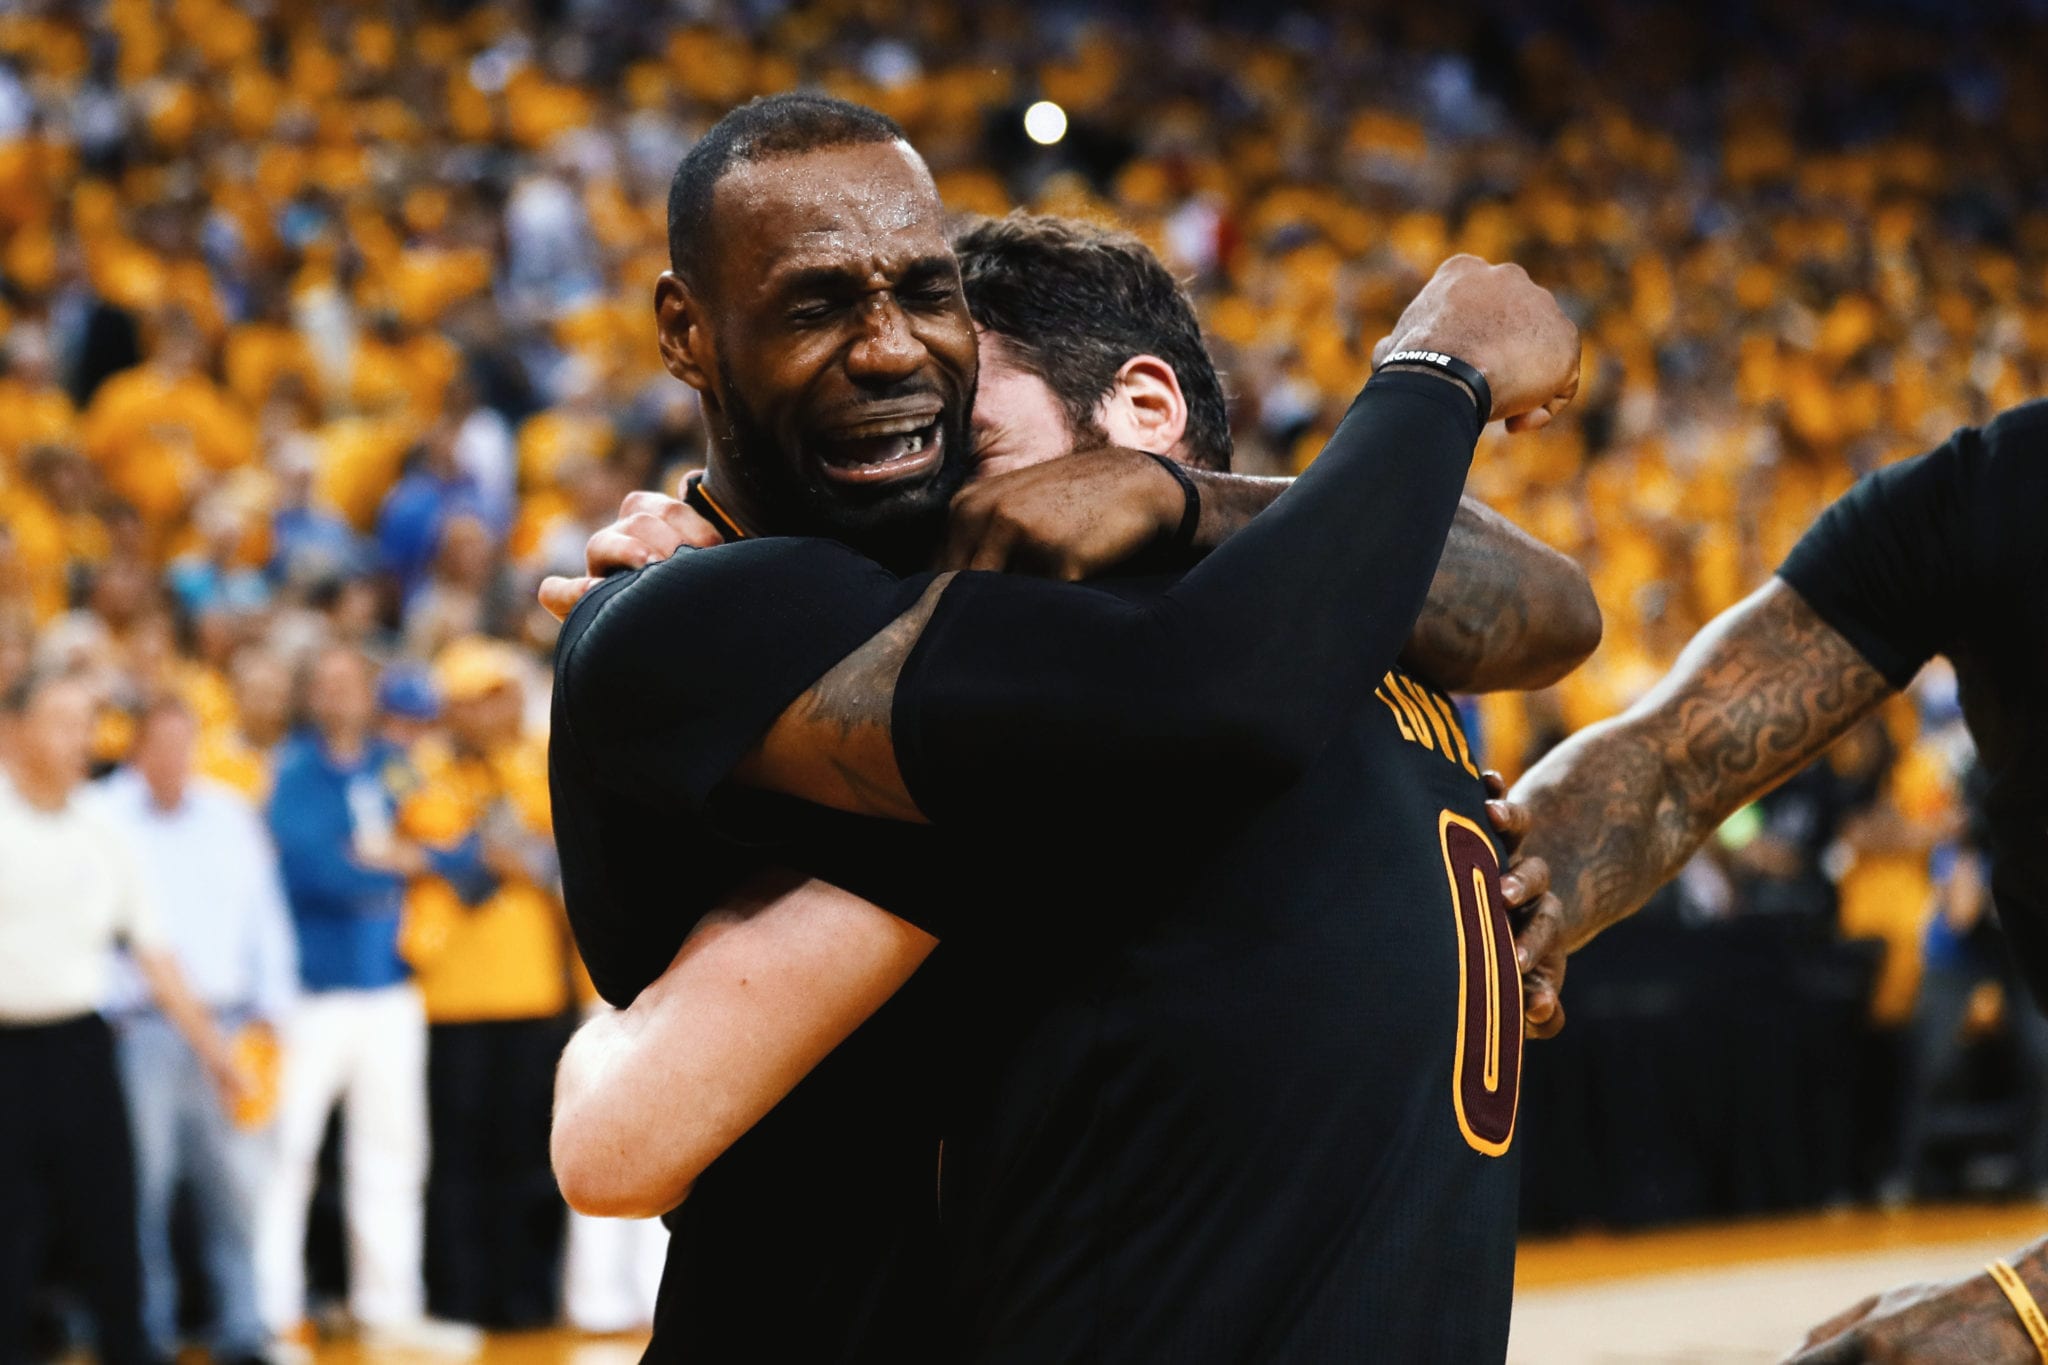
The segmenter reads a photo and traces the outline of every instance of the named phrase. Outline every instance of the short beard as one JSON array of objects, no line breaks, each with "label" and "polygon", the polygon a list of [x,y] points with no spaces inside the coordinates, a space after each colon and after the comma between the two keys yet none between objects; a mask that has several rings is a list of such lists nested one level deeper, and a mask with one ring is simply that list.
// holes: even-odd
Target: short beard
[{"label": "short beard", "polygon": [[839,494],[804,479],[798,471],[806,468],[797,452],[785,451],[778,436],[747,405],[719,360],[720,399],[729,435],[729,467],[735,479],[746,487],[748,505],[769,522],[757,529],[765,534],[815,536],[838,540],[897,573],[910,573],[929,566],[942,544],[949,504],[973,470],[970,427],[974,389],[941,417],[943,456],[941,467],[928,478],[910,487],[884,487],[865,498],[854,492]]}]

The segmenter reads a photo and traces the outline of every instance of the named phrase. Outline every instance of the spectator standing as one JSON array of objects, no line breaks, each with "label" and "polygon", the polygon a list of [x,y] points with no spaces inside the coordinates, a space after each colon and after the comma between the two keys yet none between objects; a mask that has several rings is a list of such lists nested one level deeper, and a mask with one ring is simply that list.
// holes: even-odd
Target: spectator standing
[{"label": "spectator standing", "polygon": [[9,1098],[0,1107],[0,1363],[25,1361],[29,1306],[48,1242],[64,1245],[97,1322],[99,1356],[108,1365],[127,1365],[150,1358],[142,1326],[131,1141],[111,1033],[101,1013],[117,943],[125,944],[150,997],[179,1033],[224,1102],[234,1103],[242,1093],[227,1045],[180,975],[133,859],[117,828],[79,796],[87,771],[95,698],[76,678],[30,674],[6,697],[6,772],[0,779],[0,1092]]},{"label": "spectator standing", "polygon": [[455,1318],[496,1327],[533,1327],[555,1320],[564,1209],[548,1161],[554,1068],[568,1034],[570,951],[552,843],[545,744],[524,732],[524,664],[512,646],[473,636],[444,650],[435,669],[450,728],[450,743],[424,747],[419,756],[421,785],[400,816],[406,833],[440,850],[438,874],[413,883],[403,947],[416,966],[430,1024],[429,1087],[433,1157],[428,1189],[428,1286],[434,1309]]},{"label": "spectator standing", "polygon": [[[231,789],[194,775],[198,723],[184,702],[168,696],[151,704],[140,720],[131,766],[108,779],[97,793],[100,809],[128,841],[159,906],[165,946],[221,1030],[235,1032],[240,1054],[275,1056],[275,1030],[286,1017],[297,989],[296,949],[269,836],[249,802]],[[215,1362],[254,1361],[266,1355],[269,1343],[257,1304],[254,1257],[255,1205],[269,1167],[269,1094],[255,1093],[240,1108],[230,1108],[207,1086],[200,1058],[128,973],[117,981],[112,1010],[135,1147],[143,1317],[150,1347],[160,1361],[177,1356],[178,1288],[170,1231],[173,1198],[181,1182],[189,1184],[216,1315],[208,1347]]]},{"label": "spectator standing", "polygon": [[423,853],[395,836],[395,806],[411,780],[403,754],[374,734],[376,676],[372,663],[356,649],[331,645],[309,659],[304,695],[311,728],[288,741],[280,757],[269,813],[300,951],[302,999],[284,1029],[278,1124],[279,1166],[259,1213],[258,1271],[265,1320],[274,1334],[303,1337],[305,1228],[318,1151],[330,1112],[341,1103],[345,1129],[343,1172],[352,1313],[370,1343],[472,1355],[480,1343],[474,1331],[426,1319],[421,1264],[422,1204],[427,1157],[426,1028],[420,997],[396,945],[406,876],[428,870]]},{"label": "spectator standing", "polygon": [[231,714],[200,734],[197,763],[199,774],[229,786],[259,807],[269,799],[275,758],[290,726],[292,691],[291,670],[277,651],[261,644],[247,644],[237,651],[230,666]]}]

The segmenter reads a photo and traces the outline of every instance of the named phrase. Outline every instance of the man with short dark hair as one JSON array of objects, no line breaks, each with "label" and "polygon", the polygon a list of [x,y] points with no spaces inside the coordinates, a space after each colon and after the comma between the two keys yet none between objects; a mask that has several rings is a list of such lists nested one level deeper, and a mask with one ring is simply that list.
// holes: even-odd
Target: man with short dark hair
[{"label": "man with short dark hair", "polygon": [[[1040,379],[1064,408],[1065,426],[1079,444],[1107,444],[1097,416],[1100,400],[1124,379],[1135,356],[1155,355],[1171,371],[1187,410],[1182,440],[1189,465],[1209,470],[1228,471],[1233,456],[1229,417],[1222,386],[1185,293],[1157,257],[1135,237],[1093,225],[1039,214],[975,220],[953,236],[965,294],[976,322],[1014,368]],[[978,442],[977,457],[985,473],[1002,467],[1002,454]]]},{"label": "man with short dark hair", "polygon": [[[1513,1217],[1513,969],[1476,772],[1442,694],[1388,670],[1426,591],[1478,425],[1491,414],[1539,426],[1575,386],[1576,333],[1518,270],[1453,261],[1410,310],[1395,338],[1428,368],[1449,356],[1460,377],[1394,372],[1374,380],[1317,469],[1251,525],[1178,581],[1106,590],[987,575],[894,577],[933,552],[976,358],[928,177],[908,149],[850,121],[843,139],[790,143],[752,160],[715,141],[706,242],[728,273],[702,282],[680,267],[656,293],[664,360],[702,395],[714,441],[702,496],[740,533],[826,523],[840,543],[780,534],[686,555],[595,591],[571,620],[559,653],[553,784],[572,916],[599,987],[630,999],[705,902],[760,906],[710,920],[675,962],[725,954],[786,900],[790,866],[910,917],[853,906],[810,955],[732,959],[770,1000],[827,961],[859,978],[825,981],[842,1037],[931,951],[915,924],[957,927],[971,991],[953,1011],[992,1087],[956,1075],[942,1198],[959,1231],[958,1355],[980,1358],[1357,1358],[1361,1349],[1483,1357],[1504,1343]],[[898,1211],[916,1197],[915,1132],[934,1121],[933,1035],[900,1009],[878,1016],[718,1161],[679,1213],[658,1351],[696,1330],[701,1357],[852,1358],[917,1352],[888,1298],[929,1293]],[[774,1260],[806,1296],[853,1278],[799,1311],[840,1329],[792,1349],[784,1322],[719,1323]],[[878,1213],[868,1241],[820,1244],[760,1202],[766,1190],[843,1202],[852,1182]],[[1477,1311],[1446,1320],[1400,1286],[1453,1264],[1476,1281]],[[693,1127],[741,1132],[759,1115],[703,1077]],[[994,886],[973,862],[1040,829],[1039,861]],[[1391,951],[1346,897],[1363,894],[1413,923]],[[863,1119],[818,1151],[815,1123],[826,1113]],[[1433,1227],[1428,1248],[1387,1230],[1418,1214]]]}]

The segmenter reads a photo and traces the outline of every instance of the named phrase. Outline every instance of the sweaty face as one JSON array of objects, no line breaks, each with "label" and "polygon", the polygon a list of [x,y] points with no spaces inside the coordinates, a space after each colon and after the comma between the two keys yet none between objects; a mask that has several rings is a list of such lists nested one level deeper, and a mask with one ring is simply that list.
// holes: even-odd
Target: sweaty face
[{"label": "sweaty face", "polygon": [[831,149],[737,165],[722,178],[715,193],[711,236],[718,262],[699,279],[715,374],[706,409],[724,420],[727,483],[763,530],[821,532],[864,545],[910,532],[933,534],[970,464],[966,424],[976,384],[976,343],[954,258],[941,229],[942,209],[927,170],[904,143],[884,143]]}]

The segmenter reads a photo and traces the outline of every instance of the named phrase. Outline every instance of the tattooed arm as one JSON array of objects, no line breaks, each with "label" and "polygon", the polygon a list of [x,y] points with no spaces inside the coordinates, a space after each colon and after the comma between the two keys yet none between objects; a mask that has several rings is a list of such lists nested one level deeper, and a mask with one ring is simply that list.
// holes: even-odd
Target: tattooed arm
[{"label": "tattooed arm", "polygon": [[[1400,660],[1403,667],[1452,690],[1477,692],[1540,688],[1554,683],[1591,655],[1601,636],[1601,614],[1585,575],[1575,563],[1469,496],[1461,501],[1424,606]],[[956,497],[950,512],[944,567],[1031,572],[1075,582],[1140,555],[1177,530],[1186,506],[1181,488],[1148,454],[1105,446],[979,479]],[[1201,505],[1192,548],[1211,552],[1247,527],[1294,481],[1189,468]]]},{"label": "tattooed arm", "polygon": [[[1581,663],[1600,640],[1600,613],[1579,566],[1469,497],[1459,505],[1420,619],[1401,656],[1404,663],[1445,687],[1476,691],[1547,686]],[[745,784],[792,793],[841,809],[917,822],[924,817],[908,794],[893,747],[892,712],[897,678],[953,575],[937,578],[915,607],[836,666],[792,705],[735,775]],[[1241,480],[1256,487],[1225,502],[1249,520],[1253,511],[1270,503],[1279,480]],[[1229,534],[1221,525],[1209,525],[1206,534]]]},{"label": "tattooed arm", "polygon": [[1525,965],[1554,945],[1573,950],[1644,903],[1730,814],[1797,771],[1891,694],[1892,688],[1849,642],[1825,623],[1789,585],[1777,578],[1709,624],[1687,647],[1669,674],[1627,713],[1584,730],[1548,755],[1517,784],[1511,796],[1529,807],[1533,828],[1525,850],[1546,860],[1563,913],[1553,922],[1533,922],[1519,939]]},{"label": "tattooed arm", "polygon": [[837,809],[919,823],[926,819],[906,790],[893,745],[892,713],[896,680],[954,574],[937,577],[916,605],[832,668],[782,713],[758,747],[743,759],[733,776],[745,785],[793,794]]},{"label": "tattooed arm", "polygon": [[1450,690],[1472,692],[1538,689],[1559,681],[1590,656],[1601,640],[1602,617],[1585,572],[1571,559],[1538,540],[1484,504],[1468,497],[1461,503],[1422,612],[1401,657],[1403,666]]},{"label": "tattooed arm", "polygon": [[[1539,689],[1554,684],[1591,656],[1602,635],[1602,615],[1584,571],[1574,562],[1469,495],[1461,501],[1424,606],[1400,658],[1402,667],[1453,691],[1478,692]],[[1203,504],[1196,539],[1197,548],[1212,549],[1251,522],[1291,481],[1196,471]]]}]

